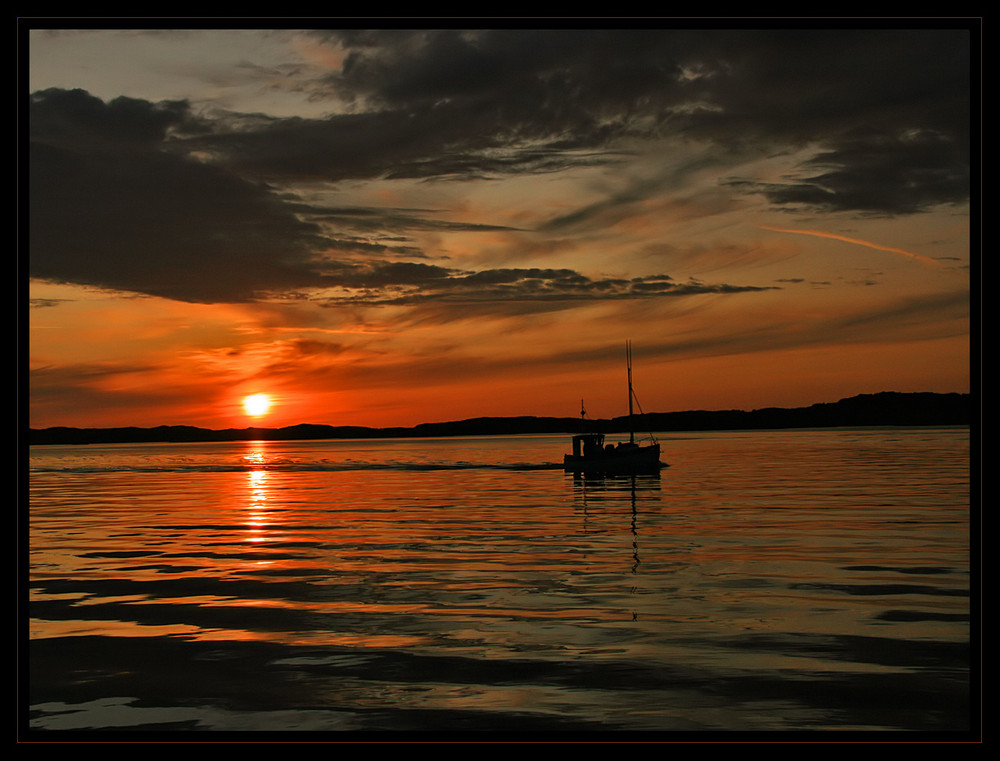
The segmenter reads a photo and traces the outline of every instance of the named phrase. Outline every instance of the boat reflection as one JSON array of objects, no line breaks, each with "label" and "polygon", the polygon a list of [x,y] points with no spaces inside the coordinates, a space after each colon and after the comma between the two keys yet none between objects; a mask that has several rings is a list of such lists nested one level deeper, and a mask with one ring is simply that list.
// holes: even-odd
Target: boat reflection
[{"label": "boat reflection", "polygon": [[572,479],[573,485],[576,491],[583,496],[594,496],[604,493],[618,495],[625,494],[634,495],[639,492],[648,491],[659,491],[662,485],[659,471],[645,474],[606,474],[572,473]]},{"label": "boat reflection", "polygon": [[[585,524],[589,531],[620,531],[622,527],[621,518],[614,518],[627,512],[631,539],[631,574],[638,573],[641,561],[639,554],[638,506],[642,493],[651,494],[660,490],[660,473],[641,475],[595,475],[576,473],[572,477],[574,488],[582,505]],[[612,525],[608,526],[606,520],[599,520],[600,526],[594,524],[593,520],[606,517],[613,518]],[[625,505],[625,510],[615,510],[616,505]]]}]

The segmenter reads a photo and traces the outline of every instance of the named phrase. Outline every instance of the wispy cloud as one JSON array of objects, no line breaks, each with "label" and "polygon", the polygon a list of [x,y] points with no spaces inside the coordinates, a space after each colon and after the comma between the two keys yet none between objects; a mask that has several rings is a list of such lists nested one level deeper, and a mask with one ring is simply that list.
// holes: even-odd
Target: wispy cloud
[{"label": "wispy cloud", "polygon": [[823,231],[772,227],[768,226],[760,226],[760,229],[776,232],[806,235],[836,240],[848,243],[867,247],[878,250],[899,254],[931,264],[940,266],[940,261],[902,249],[842,235]]}]

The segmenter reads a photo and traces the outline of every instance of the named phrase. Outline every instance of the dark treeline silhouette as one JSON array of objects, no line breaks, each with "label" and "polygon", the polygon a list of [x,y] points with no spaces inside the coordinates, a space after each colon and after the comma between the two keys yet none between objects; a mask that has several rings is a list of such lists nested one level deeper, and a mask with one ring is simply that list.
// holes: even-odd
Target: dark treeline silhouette
[{"label": "dark treeline silhouette", "polygon": [[[413,427],[376,428],[303,424],[280,428],[256,428],[212,430],[188,426],[131,427],[94,429],[59,427],[29,430],[29,444],[62,444],[268,440],[345,439],[577,433],[585,423],[588,430],[609,433],[628,431],[628,416],[582,422],[580,418],[519,416],[515,417],[487,417],[448,422],[421,424]],[[636,432],[706,431],[832,427],[968,425],[971,421],[971,399],[969,394],[958,394],[882,392],[851,397],[832,403],[821,403],[801,408],[766,408],[754,410],[690,411],[634,415],[633,422]]]}]

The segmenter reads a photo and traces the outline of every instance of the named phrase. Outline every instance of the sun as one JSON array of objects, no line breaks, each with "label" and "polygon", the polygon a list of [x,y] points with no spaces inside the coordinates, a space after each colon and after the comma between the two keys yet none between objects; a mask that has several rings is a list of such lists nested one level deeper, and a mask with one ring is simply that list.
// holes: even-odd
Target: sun
[{"label": "sun", "polygon": [[268,394],[260,393],[245,396],[242,401],[243,407],[246,414],[252,417],[259,417],[264,415],[268,412],[272,405],[272,399]]}]

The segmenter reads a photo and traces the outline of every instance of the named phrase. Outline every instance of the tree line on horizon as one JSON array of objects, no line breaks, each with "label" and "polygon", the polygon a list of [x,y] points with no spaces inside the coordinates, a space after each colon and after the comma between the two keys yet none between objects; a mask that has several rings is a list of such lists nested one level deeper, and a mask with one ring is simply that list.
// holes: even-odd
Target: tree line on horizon
[{"label": "tree line on horizon", "polygon": [[279,428],[258,428],[213,430],[187,426],[96,428],[53,427],[42,429],[29,429],[28,443],[33,445],[58,444],[225,441],[250,440],[302,440],[332,438],[384,438],[577,433],[583,429],[605,433],[619,433],[633,428],[637,432],[654,432],[872,426],[967,425],[971,423],[971,395],[956,393],[927,393],[880,392],[797,408],[765,408],[749,411],[733,410],[651,413],[592,420],[578,418],[525,416],[476,418],[458,421],[420,424],[412,427],[371,428],[360,426],[337,426],[318,424],[303,424]]}]

